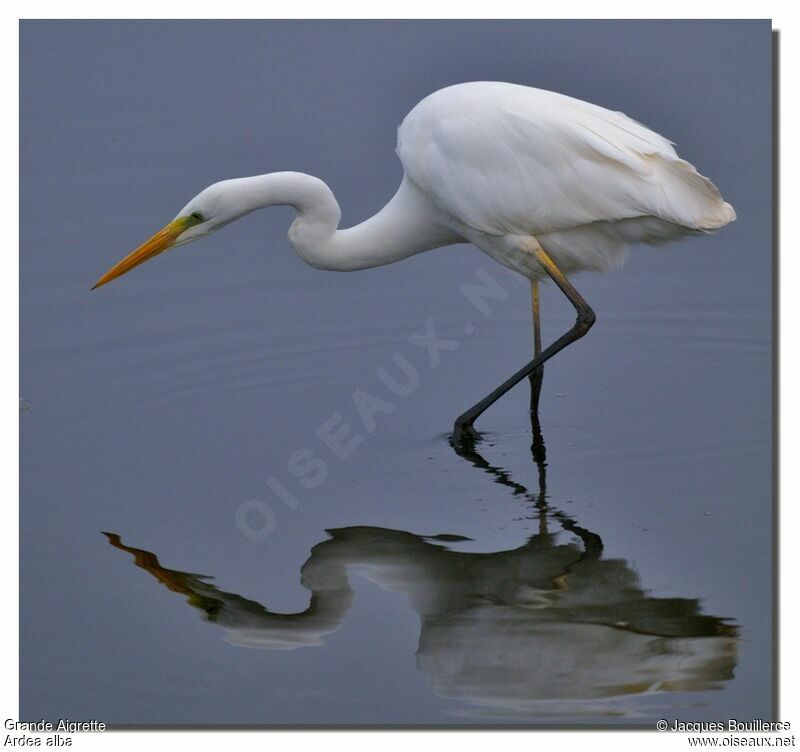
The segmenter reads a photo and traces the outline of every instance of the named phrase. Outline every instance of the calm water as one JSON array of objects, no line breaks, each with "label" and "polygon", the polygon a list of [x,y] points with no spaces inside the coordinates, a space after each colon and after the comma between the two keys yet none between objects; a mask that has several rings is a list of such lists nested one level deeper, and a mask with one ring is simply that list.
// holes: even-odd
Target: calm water
[{"label": "calm water", "polygon": [[[95,719],[115,724],[651,724],[657,719],[712,720],[772,717],[771,319],[768,25],[643,24],[634,36],[623,25],[468,25],[455,36],[447,25],[251,25],[23,24],[23,90],[21,308],[21,717]],[[635,249],[623,273],[574,279],[599,316],[595,330],[546,367],[540,417],[547,461],[531,445],[527,384],[521,385],[480,419],[485,441],[459,456],[446,441],[454,417],[524,362],[531,350],[528,285],[466,245],[433,252],[394,266],[345,276],[303,267],[284,238],[292,213],[276,208],[231,226],[206,241],[167,254],[98,292],[88,293],[98,275],[157,228],[204,185],[222,177],[284,168],[307,169],[332,183],[350,224],[378,209],[400,177],[391,152],[395,126],[415,100],[443,84],[472,78],[524,80],[622,108],[680,142],[681,152],[715,178],[740,219],[722,233],[659,249]],[[600,82],[581,90],[586,67],[571,59],[560,72],[512,73],[531,49],[546,58],[571,37],[608,66]],[[549,287],[543,293],[545,340],[571,325],[571,308]],[[487,273],[502,291],[482,314],[462,291]],[[446,66],[435,75],[396,67],[411,43]],[[503,30],[503,57],[464,61],[464,51]],[[382,53],[375,81],[361,70],[377,46]],[[743,103],[718,71],[725,68],[750,95]],[[726,64],[705,66],[690,56],[700,47]],[[638,89],[638,76],[655,81],[656,103]],[[647,50],[648,67],[640,71],[625,64]],[[242,69],[269,71],[261,81],[234,75]],[[318,61],[333,58],[337,76]]]}]

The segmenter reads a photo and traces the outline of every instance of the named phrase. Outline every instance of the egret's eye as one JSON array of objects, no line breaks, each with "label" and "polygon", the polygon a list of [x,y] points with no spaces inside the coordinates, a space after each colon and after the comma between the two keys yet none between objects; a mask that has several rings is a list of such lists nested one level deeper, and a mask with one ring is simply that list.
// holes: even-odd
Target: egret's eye
[{"label": "egret's eye", "polygon": [[196,212],[191,213],[191,217],[199,222],[203,222],[204,220],[202,213],[196,211]]}]

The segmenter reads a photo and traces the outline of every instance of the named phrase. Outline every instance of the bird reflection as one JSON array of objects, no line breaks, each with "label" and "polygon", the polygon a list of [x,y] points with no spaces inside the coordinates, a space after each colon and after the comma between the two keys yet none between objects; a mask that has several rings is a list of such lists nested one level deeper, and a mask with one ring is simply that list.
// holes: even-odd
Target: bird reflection
[{"label": "bird reflection", "polygon": [[732,678],[737,659],[737,628],[724,618],[703,614],[696,599],[652,597],[643,589],[633,565],[622,559],[603,558],[602,538],[547,502],[546,450],[532,400],[532,458],[539,471],[539,489],[533,494],[507,471],[486,461],[475,443],[464,442],[454,446],[459,455],[528,503],[538,531],[518,548],[488,554],[456,551],[453,545],[470,539],[455,535],[424,536],[400,530],[363,526],[328,530],[329,538],[315,546],[301,570],[301,584],[312,594],[307,609],[295,614],[274,613],[259,603],[219,589],[207,576],[164,568],[154,553],[125,545],[118,534],[105,533],[111,545],[133,555],[134,563],[201,612],[205,620],[225,629],[228,642],[248,648],[289,649],[320,645],[343,624],[354,595],[349,580],[354,573],[404,597],[421,619],[417,664],[439,696],[459,701],[460,711],[492,717],[627,713],[619,704],[630,698],[666,691],[706,691]]}]

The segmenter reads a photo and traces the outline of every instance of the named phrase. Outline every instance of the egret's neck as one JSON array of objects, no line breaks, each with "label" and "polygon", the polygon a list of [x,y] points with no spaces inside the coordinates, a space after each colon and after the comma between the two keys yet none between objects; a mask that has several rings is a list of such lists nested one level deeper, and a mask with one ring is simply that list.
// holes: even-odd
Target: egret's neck
[{"label": "egret's neck", "polygon": [[285,205],[294,207],[298,214],[294,224],[308,240],[325,240],[334,234],[341,216],[341,212],[333,193],[324,182],[312,176],[296,172],[277,172],[230,180],[217,184],[225,188],[222,200],[231,199],[231,213],[238,217],[268,206]]},{"label": "egret's neck", "polygon": [[444,224],[422,193],[405,178],[395,195],[379,213],[350,229],[337,230],[341,214],[339,206],[331,190],[323,181],[308,175],[292,172],[279,172],[239,180],[238,188],[247,212],[270,205],[291,205],[297,210],[297,216],[289,231],[289,239],[299,256],[311,266],[325,270],[348,271],[369,268],[393,262],[425,250],[463,240]]}]

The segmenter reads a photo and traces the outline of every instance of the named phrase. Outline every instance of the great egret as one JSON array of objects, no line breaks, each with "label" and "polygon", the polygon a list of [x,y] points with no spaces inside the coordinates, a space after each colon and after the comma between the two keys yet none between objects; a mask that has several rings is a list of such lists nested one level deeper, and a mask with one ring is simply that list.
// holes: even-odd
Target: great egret
[{"label": "great egret", "polygon": [[578,311],[575,325],[543,351],[537,345],[534,359],[456,420],[454,439],[474,434],[472,426],[479,415],[519,381],[536,372],[546,360],[590,330],[596,315],[566,277],[573,272],[607,270],[621,265],[630,244],[663,242],[687,234],[717,230],[735,219],[735,213],[712,182],[679,157],[669,141],[626,115],[557,93],[503,82],[473,82],[446,87],[426,97],[408,114],[398,129],[397,152],[405,173],[399,189],[386,206],[373,217],[350,229],[338,229],[341,212],[331,190],[322,180],[297,172],[280,172],[222,181],[207,187],[179,212],[178,216],[99,279],[94,290],[167,249],[196,240],[253,211],[272,205],[290,205],[298,211],[288,237],[299,257],[316,269],[352,271],[388,264],[434,248],[469,241],[497,261],[531,279],[535,329],[538,333],[538,280],[550,277]]}]

